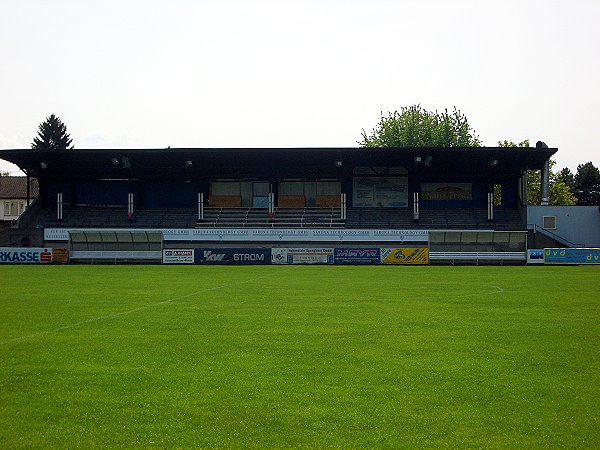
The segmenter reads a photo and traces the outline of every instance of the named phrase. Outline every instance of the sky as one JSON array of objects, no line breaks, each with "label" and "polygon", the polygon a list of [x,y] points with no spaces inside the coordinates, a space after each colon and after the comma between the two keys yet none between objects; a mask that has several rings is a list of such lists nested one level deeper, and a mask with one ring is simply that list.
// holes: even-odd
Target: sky
[{"label": "sky", "polygon": [[[542,142],[557,149],[557,168],[568,167],[575,173],[577,165],[590,161],[600,168],[600,25],[600,1],[596,0],[452,0],[278,0],[176,0],[166,1],[144,0],[0,0],[0,149],[29,148],[40,124],[53,112],[65,123],[76,148],[253,147],[356,147],[363,129],[371,132],[381,115],[416,103],[430,111],[459,108],[486,146],[496,146],[499,140]],[[18,174],[16,167],[0,159],[0,170]]]}]

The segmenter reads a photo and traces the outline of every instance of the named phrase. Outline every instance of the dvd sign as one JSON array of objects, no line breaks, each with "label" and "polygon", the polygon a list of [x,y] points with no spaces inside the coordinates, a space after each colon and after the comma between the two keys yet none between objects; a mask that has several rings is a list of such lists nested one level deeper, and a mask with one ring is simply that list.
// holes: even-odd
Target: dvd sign
[{"label": "dvd sign", "polygon": [[255,248],[207,248],[195,250],[195,263],[223,264],[271,264],[271,249]]}]

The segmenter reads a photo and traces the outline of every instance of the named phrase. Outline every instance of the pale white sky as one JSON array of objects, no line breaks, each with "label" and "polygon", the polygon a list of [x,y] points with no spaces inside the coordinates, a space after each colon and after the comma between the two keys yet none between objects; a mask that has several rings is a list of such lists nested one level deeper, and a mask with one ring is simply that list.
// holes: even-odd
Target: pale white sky
[{"label": "pale white sky", "polygon": [[[97,0],[0,0],[0,148],[29,148],[39,123],[53,112],[63,119],[77,148],[98,148],[355,146],[363,128],[370,132],[381,114],[417,103],[429,110],[459,107],[485,144],[494,147],[499,139],[541,141],[558,148],[558,166],[572,168],[589,161],[600,167],[600,82],[600,1],[596,0],[395,0],[215,1]],[[0,159],[0,170],[16,170]]]}]

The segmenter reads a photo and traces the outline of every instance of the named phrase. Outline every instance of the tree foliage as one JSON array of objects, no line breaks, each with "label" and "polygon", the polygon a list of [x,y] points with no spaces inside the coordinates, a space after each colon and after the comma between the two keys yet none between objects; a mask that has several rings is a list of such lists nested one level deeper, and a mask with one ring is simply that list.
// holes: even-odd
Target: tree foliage
[{"label": "tree foliage", "polygon": [[400,112],[396,111],[388,113],[387,117],[382,116],[374,129],[368,135],[363,128],[362,135],[362,140],[357,143],[363,147],[375,148],[383,147],[481,147],[481,141],[469,124],[467,118],[456,108],[451,112],[445,111],[440,113],[427,111],[419,105],[400,108]]},{"label": "tree foliage", "polygon": [[62,150],[73,149],[72,140],[67,132],[67,129],[59,117],[52,113],[46,120],[39,125],[37,136],[33,140],[31,147],[35,150]]},{"label": "tree foliage", "polygon": [[594,166],[592,162],[588,162],[584,164],[580,164],[577,168],[577,172],[573,178],[574,189],[581,205],[589,205],[600,206],[600,170]]},{"label": "tree foliage", "polygon": [[[556,164],[554,160],[550,160],[550,205],[573,205],[577,204],[577,198],[569,185],[565,180],[563,172],[555,173],[552,168]],[[541,202],[541,170],[527,170],[527,182],[528,194],[527,203],[531,205],[539,205]],[[505,140],[498,142],[498,147],[508,147],[521,148],[530,146],[528,139],[517,143]]]}]

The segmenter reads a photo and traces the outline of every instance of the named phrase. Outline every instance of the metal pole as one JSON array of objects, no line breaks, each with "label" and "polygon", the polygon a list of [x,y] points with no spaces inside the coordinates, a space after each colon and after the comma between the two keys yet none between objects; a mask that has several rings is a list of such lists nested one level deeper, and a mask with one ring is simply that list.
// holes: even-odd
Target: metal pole
[{"label": "metal pole", "polygon": [[63,195],[62,193],[58,193],[57,196],[57,220],[62,220],[63,218]]},{"label": "metal pole", "polygon": [[550,187],[549,182],[550,164],[549,160],[545,162],[541,172],[541,205],[549,205],[550,197]]}]

